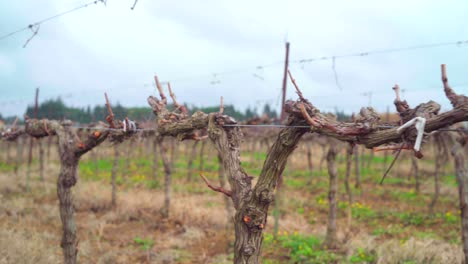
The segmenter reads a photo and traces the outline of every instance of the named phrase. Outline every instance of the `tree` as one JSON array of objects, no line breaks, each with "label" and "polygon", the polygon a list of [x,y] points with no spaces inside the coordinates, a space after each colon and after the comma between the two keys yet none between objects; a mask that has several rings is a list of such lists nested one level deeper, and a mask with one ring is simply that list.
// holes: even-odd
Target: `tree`
[{"label": "tree", "polygon": [[107,131],[94,132],[89,136],[85,142],[80,142],[78,136],[73,132],[71,121],[42,121],[35,119],[31,119],[26,122],[25,132],[34,137],[43,137],[51,135],[57,135],[59,141],[60,173],[57,182],[57,193],[59,200],[60,215],[62,222],[62,235],[61,246],[63,250],[64,259],[64,263],[68,264],[72,264],[76,263],[77,255],[78,254],[76,228],[74,213],[73,198],[71,188],[77,183],[77,170],[80,157],[104,141],[108,135]]},{"label": "tree", "polygon": [[269,104],[267,103],[266,103],[263,110],[263,115],[265,115],[269,117],[270,118],[277,118],[277,114],[276,111],[272,110]]},{"label": "tree", "polygon": [[250,107],[249,106],[246,110],[245,114],[245,118],[248,119],[249,119],[255,116],[255,114],[253,110],[252,111]]},{"label": "tree", "polygon": [[[299,96],[299,100],[286,102],[285,109],[289,116],[286,123],[286,127],[279,132],[275,141],[269,150],[256,185],[252,187],[252,176],[248,175],[241,166],[240,157],[240,149],[243,135],[235,120],[231,117],[224,114],[224,107],[221,101],[219,112],[207,114],[202,112],[197,112],[189,117],[186,113],[172,112],[167,109],[165,97],[161,89],[159,89],[161,101],[151,95],[147,100],[156,116],[158,125],[157,132],[160,136],[170,136],[181,140],[196,139],[196,130],[207,129],[209,137],[214,144],[221,157],[231,188],[230,190],[208,184],[211,189],[222,193],[232,199],[236,212],[234,218],[235,237],[234,250],[234,263],[258,263],[263,239],[262,233],[265,227],[269,207],[274,199],[277,182],[285,167],[288,158],[295,148],[303,135],[310,132],[325,135],[339,140],[363,145],[370,148],[390,143],[402,143],[402,133],[405,138],[405,142],[414,143],[417,137],[417,128],[409,127],[404,131],[398,130],[397,122],[393,128],[379,128],[379,115],[370,108],[363,108],[354,122],[348,123],[332,120],[324,115],[307,100],[303,96],[292,77],[290,76]],[[401,118],[404,123],[414,118],[424,116],[426,121],[425,131],[430,132],[460,122],[468,120],[468,100],[465,96],[455,94],[453,90],[445,88],[446,95],[455,107],[451,111],[439,114],[440,105],[432,101],[424,103],[413,109],[406,102],[401,100],[397,89],[397,98],[395,104]],[[404,143],[401,148],[411,148]],[[419,149],[415,153],[421,158]]]},{"label": "tree", "polygon": [[[106,95],[109,116],[106,118],[109,124],[111,131],[108,127],[98,126],[92,127],[93,131],[88,134],[86,138],[80,138],[80,134],[76,132],[72,126],[72,122],[68,120],[61,121],[44,119],[27,119],[26,124],[24,129],[15,129],[7,133],[2,134],[3,138],[9,141],[15,140],[23,134],[36,138],[41,138],[56,135],[59,143],[60,171],[57,182],[57,193],[59,200],[59,206],[60,216],[62,223],[62,235],[61,246],[63,251],[64,263],[69,264],[77,264],[78,244],[77,234],[74,211],[72,188],[77,182],[77,171],[80,158],[95,147],[99,145],[108,138],[112,142],[121,142],[126,138],[133,134],[135,130],[123,130],[123,123],[119,121],[114,122],[114,116],[111,109]],[[128,119],[123,122],[131,122]],[[125,125],[129,128],[129,123]]]}]

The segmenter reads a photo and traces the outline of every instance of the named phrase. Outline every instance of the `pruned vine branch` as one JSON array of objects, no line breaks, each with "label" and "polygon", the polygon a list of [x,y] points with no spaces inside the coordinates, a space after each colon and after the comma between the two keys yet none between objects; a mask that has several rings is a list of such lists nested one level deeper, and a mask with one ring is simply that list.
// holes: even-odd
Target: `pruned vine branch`
[{"label": "pruned vine branch", "polygon": [[444,87],[444,92],[454,108],[460,108],[458,107],[465,108],[466,110],[466,106],[468,103],[468,97],[467,97],[463,95],[457,95],[454,91],[450,86],[448,82],[447,72],[446,70],[446,66],[447,65],[443,64],[441,66],[441,70],[442,80]]},{"label": "pruned vine branch", "polygon": [[[109,125],[107,126],[101,122],[89,126],[89,129],[84,129],[88,134],[83,141],[74,131],[73,134],[73,141],[75,144],[73,148],[68,148],[78,156],[80,156],[84,154],[101,143],[108,138],[112,142],[120,142],[133,135],[138,127],[137,123],[126,118],[122,121],[119,120],[115,121],[114,116],[107,94],[105,94],[106,104],[109,115],[105,118]],[[72,130],[72,121],[68,120],[61,121],[44,119],[31,119],[26,117],[24,128],[18,128],[14,125],[11,130],[1,134],[1,138],[8,141],[14,141],[20,136],[24,134],[37,138],[58,135],[59,137],[64,130]],[[132,129],[124,129],[124,127],[128,127],[131,123],[135,127]]]},{"label": "pruned vine branch", "polygon": [[[460,122],[468,120],[468,103],[465,95],[456,95],[451,89],[445,88],[446,93],[454,106],[452,110],[439,115],[440,105],[432,101],[421,104],[411,109],[407,102],[400,98],[398,84],[394,88],[396,93],[395,106],[402,120],[394,124],[381,124],[379,115],[370,107],[362,108],[352,122],[339,122],[325,115],[304,97],[292,75],[288,72],[290,78],[296,89],[300,100],[286,102],[285,109],[289,116],[285,128],[280,131],[275,141],[269,150],[257,182],[254,187],[252,181],[253,177],[247,174],[242,168],[240,158],[240,149],[243,135],[235,120],[223,114],[224,107],[222,100],[219,112],[207,114],[202,112],[197,112],[190,116],[186,114],[168,111],[166,107],[167,101],[157,78],[155,79],[161,99],[151,96],[147,99],[157,118],[157,133],[161,136],[172,136],[180,140],[195,139],[198,130],[207,129],[209,137],[214,144],[222,161],[222,165],[228,177],[231,188],[230,192],[212,185],[201,175],[208,187],[216,191],[224,193],[232,199],[236,212],[235,221],[236,239],[234,247],[235,253],[234,263],[257,263],[262,241],[262,231],[266,224],[269,206],[274,199],[274,194],[278,180],[286,165],[288,157],[293,152],[302,136],[308,132],[321,134],[354,144],[360,144],[370,148],[392,143],[400,143],[404,146],[413,146],[416,140],[417,126],[420,131],[422,126],[427,133]],[[397,127],[415,118],[422,120],[420,125],[411,127],[409,122],[403,131]],[[444,87],[448,87],[447,78],[443,77]],[[170,89],[171,96],[176,104],[175,97]],[[444,76],[445,66],[442,66]],[[422,139],[420,135],[418,142]]]},{"label": "pruned vine branch", "polygon": [[[402,143],[406,146],[414,143],[416,135],[416,130],[413,126],[406,129],[403,136],[397,130],[400,123],[395,123],[393,127],[381,126],[379,115],[370,107],[361,109],[354,122],[339,122],[323,114],[304,97],[290,71],[289,76],[295,87],[300,99],[296,101],[287,100],[285,108],[289,116],[288,125],[309,125],[311,129],[296,129],[293,134],[302,134],[308,132],[317,133],[335,138],[340,140],[363,145],[368,148],[372,148],[391,143]],[[238,123],[234,119],[222,114],[223,106],[221,102],[220,112],[209,114],[197,112],[190,116],[183,115],[166,109],[167,102],[157,77],[155,77],[156,85],[160,94],[161,101],[151,95],[147,100],[158,118],[158,133],[163,136],[173,136],[180,140],[195,139],[197,130],[208,128],[210,137],[218,146],[218,151],[229,152],[239,147],[239,143],[231,142],[242,135],[235,127],[225,127],[226,124],[234,125]],[[432,101],[421,104],[415,108],[410,108],[406,101],[400,98],[398,84],[394,88],[396,94],[395,105],[403,121],[419,116],[426,118],[425,132],[429,132],[452,125],[452,124],[468,120],[468,103],[465,95],[456,95],[452,90],[446,95],[457,99],[456,107],[450,111],[439,114],[440,105]],[[233,199],[239,198],[238,192],[247,185],[245,180],[234,179],[239,182],[233,185]],[[281,131],[278,140],[283,140],[280,145],[284,146],[284,139],[290,137],[286,132],[294,129],[287,128]],[[274,146],[270,152],[275,158],[280,149],[275,150]],[[217,138],[224,134],[226,138],[223,143]],[[239,175],[237,171],[232,171],[230,175]],[[233,160],[237,160],[237,157],[229,157]],[[445,77],[444,86],[448,85]],[[262,176],[258,184],[263,182]],[[223,144],[228,145],[227,150]],[[175,97],[171,91],[171,97]]]},{"label": "pruned vine branch", "polygon": [[169,82],[167,83],[168,87],[169,93],[173,101],[173,104],[175,109],[174,111],[180,110],[181,114],[187,115],[188,113],[187,108],[185,106],[181,105],[177,102],[175,94],[172,91],[170,83]]},{"label": "pruned vine branch", "polygon": [[204,175],[200,173],[200,176],[208,187],[212,190],[218,192],[222,193],[227,196],[230,197],[232,196],[232,192],[229,190],[224,189],[222,186],[216,186],[212,185]]}]

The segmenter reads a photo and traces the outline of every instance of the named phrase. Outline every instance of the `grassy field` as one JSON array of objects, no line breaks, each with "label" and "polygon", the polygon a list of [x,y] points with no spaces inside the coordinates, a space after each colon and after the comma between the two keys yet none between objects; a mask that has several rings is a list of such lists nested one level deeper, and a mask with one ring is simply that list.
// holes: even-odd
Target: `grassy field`
[{"label": "grassy field", "polygon": [[[325,162],[321,170],[319,165],[322,154],[319,147],[313,149],[314,171],[308,171],[304,145],[301,145],[292,156],[284,174],[283,194],[279,204],[280,221],[278,234],[273,234],[273,216],[269,216],[265,232],[262,254],[263,263],[459,263],[462,258],[459,214],[456,184],[451,161],[446,165],[441,180],[441,194],[433,215],[427,212],[433,193],[433,156],[429,153],[419,163],[421,178],[421,191],[416,193],[414,187],[414,179],[410,174],[411,163],[407,155],[401,158],[382,186],[378,184],[383,173],[383,154],[374,157],[369,166],[362,167],[362,189],[354,189],[354,172],[350,178],[355,203],[348,204],[343,182],[344,176],[344,147],[339,157],[338,234],[341,247],[330,251],[322,247],[327,224],[328,202],[328,175]],[[162,219],[160,212],[163,202],[163,171],[160,163],[156,178],[152,178],[152,154],[139,143],[134,143],[129,161],[125,156],[127,145],[123,149],[119,165],[117,207],[110,207],[111,194],[110,173],[112,166],[112,146],[100,147],[98,156],[86,155],[80,164],[78,185],[74,188],[79,244],[79,263],[232,263],[233,229],[229,223],[222,195],[209,190],[198,177],[199,159],[194,160],[195,173],[191,182],[187,180],[187,149],[192,143],[179,143],[173,167],[173,196],[169,219]],[[55,152],[46,165],[45,182],[39,181],[35,159],[30,183],[31,191],[26,190],[26,165],[20,166],[18,176],[14,172],[14,165],[0,162],[0,263],[62,263],[60,246],[61,226],[55,189],[59,166]],[[250,175],[258,176],[265,152],[243,152],[242,164]],[[212,148],[206,148],[203,173],[213,182],[218,182],[218,160]],[[352,225],[348,226],[346,212],[351,207]]]}]

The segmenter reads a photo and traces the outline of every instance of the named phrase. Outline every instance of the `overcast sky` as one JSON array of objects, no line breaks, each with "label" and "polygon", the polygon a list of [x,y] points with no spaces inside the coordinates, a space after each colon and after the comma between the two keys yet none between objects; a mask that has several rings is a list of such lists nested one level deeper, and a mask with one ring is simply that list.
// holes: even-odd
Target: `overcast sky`
[{"label": "overcast sky", "polygon": [[[155,93],[152,76],[157,73],[161,81],[170,81],[180,102],[201,106],[217,105],[220,96],[224,96],[226,104],[232,104],[243,110],[248,106],[261,108],[267,102],[278,108],[286,40],[291,43],[290,59],[295,62],[303,59],[417,45],[468,40],[467,1],[394,0],[390,1],[264,1],[242,0],[230,1],[216,0],[194,1],[140,0],[132,12],[133,0],[107,0],[107,7],[102,4],[94,5],[42,24],[37,36],[25,48],[21,48],[32,33],[25,31],[0,41],[0,112],[4,115],[22,115],[27,105],[32,103],[36,86],[40,88],[40,101],[61,96],[68,105],[85,106],[105,103],[103,93],[107,91],[113,103],[119,102],[126,106],[146,106],[146,97]],[[404,96],[412,106],[432,99],[438,101],[447,110],[450,106],[442,91],[440,77],[440,63],[446,63],[450,80],[457,92],[468,94],[468,44],[337,59],[334,66],[339,85],[336,81],[332,60],[316,61],[308,63],[291,63],[290,68],[305,95],[319,108],[329,111],[336,107],[349,113],[367,105],[369,98],[362,94],[372,90],[372,106],[382,111],[393,102],[392,86],[397,82],[405,91]],[[85,0],[20,0],[0,2],[0,36],[42,19],[84,4]],[[292,85],[288,82],[288,98],[296,98]]]}]

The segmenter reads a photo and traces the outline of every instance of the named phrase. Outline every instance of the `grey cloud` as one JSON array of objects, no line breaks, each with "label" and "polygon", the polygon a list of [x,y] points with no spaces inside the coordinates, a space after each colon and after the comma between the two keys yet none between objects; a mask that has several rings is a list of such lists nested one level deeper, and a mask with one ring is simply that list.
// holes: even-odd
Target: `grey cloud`
[{"label": "grey cloud", "polygon": [[[78,106],[103,104],[103,91],[108,91],[112,101],[128,105],[145,105],[146,97],[155,90],[143,84],[153,83],[153,76],[156,72],[163,81],[171,80],[180,102],[202,106],[218,104],[221,94],[227,103],[231,103],[242,109],[262,105],[265,101],[277,105],[283,72],[281,63],[258,71],[255,66],[283,60],[285,35],[291,43],[291,60],[328,55],[336,55],[369,50],[460,39],[468,25],[462,12],[468,5],[460,0],[457,8],[434,1],[396,1],[384,4],[379,1],[351,1],[333,2],[291,1],[287,4],[282,1],[206,1],[202,4],[194,1],[140,1],[136,9],[130,12],[128,3],[109,0],[108,6],[91,7],[45,24],[27,49],[20,48],[29,35],[25,33],[0,43],[0,67],[15,68],[14,72],[3,71],[0,80],[1,101],[25,100],[21,105],[0,105],[0,113],[20,114],[32,97],[35,86],[41,86],[41,99],[72,94],[65,98],[66,102]],[[374,104],[381,111],[393,102],[391,86],[396,83],[408,88],[407,99],[415,104],[432,96],[437,100],[444,95],[435,85],[439,85],[439,63],[448,63],[451,81],[458,83],[468,82],[465,77],[467,48],[442,48],[341,59],[336,60],[336,70],[344,91],[337,89],[330,61],[309,63],[302,71],[300,64],[292,64],[291,68],[305,94],[318,106],[331,110],[336,106],[349,112],[367,104],[367,98],[359,94],[372,90],[374,94]],[[43,2],[32,1],[0,5],[0,31],[7,31],[6,27],[15,28],[57,12],[68,9],[81,2],[50,1]],[[228,71],[244,68],[240,73],[216,76],[222,82],[211,86],[212,73]],[[289,83],[288,98],[296,98]],[[466,93],[466,86],[459,86],[456,91]],[[262,74],[264,81],[254,77],[254,73]],[[446,108],[449,102],[441,98]]]}]

